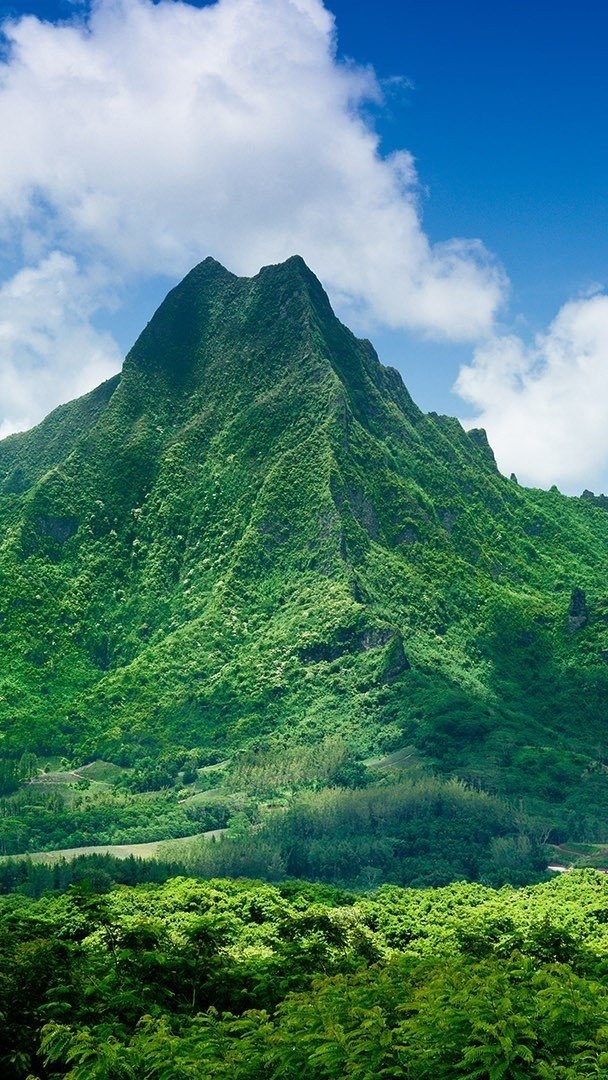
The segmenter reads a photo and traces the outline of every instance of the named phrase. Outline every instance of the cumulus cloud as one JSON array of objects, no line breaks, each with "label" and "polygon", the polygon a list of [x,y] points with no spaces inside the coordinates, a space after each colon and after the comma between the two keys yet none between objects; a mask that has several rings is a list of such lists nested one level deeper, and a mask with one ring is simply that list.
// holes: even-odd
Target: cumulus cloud
[{"label": "cumulus cloud", "polygon": [[118,370],[120,359],[117,348],[110,335],[96,331],[90,323],[90,317],[97,302],[100,283],[81,274],[74,259],[59,252],[53,252],[35,267],[23,269],[0,287],[0,400],[4,414],[0,428],[0,437],[29,427],[48,411],[65,400],[90,390]]},{"label": "cumulus cloud", "polygon": [[335,297],[368,319],[449,339],[475,340],[488,331],[506,290],[503,274],[480,242],[455,239],[433,246],[422,229],[416,173],[411,157],[404,152],[383,158],[376,134],[362,116],[362,106],[381,99],[381,90],[372,70],[336,61],[333,18],[319,0],[222,0],[201,8],[172,0],[95,0],[88,15],[57,26],[27,16],[4,26],[10,49],[0,72],[0,128],[3,133],[3,166],[0,177],[0,226],[14,232],[15,221],[26,235],[115,268],[116,275],[164,273],[178,276],[209,253],[238,273],[250,274],[297,251],[304,256]]},{"label": "cumulus cloud", "polygon": [[370,103],[381,104],[383,91],[371,69],[337,61],[333,19],[320,0],[220,0],[200,8],[179,0],[94,0],[73,5],[71,19],[57,26],[28,15],[4,24],[6,46],[0,66],[0,127],[3,137],[0,177],[0,233],[25,267],[0,289],[0,432],[33,422],[57,402],[90,387],[118,366],[117,348],[92,322],[106,295],[108,280],[126,295],[129,283],[161,274],[177,278],[209,253],[238,273],[251,274],[298,251],[310,263],[347,319],[414,331],[440,339],[477,343],[473,361],[461,370],[456,389],[478,413],[474,421],[486,427],[502,468],[536,484],[589,485],[607,457],[608,297],[590,296],[565,305],[547,332],[530,345],[516,336],[496,336],[495,319],[508,290],[504,274],[479,241],[454,238],[433,245],[423,229],[416,165],[406,150],[385,157],[368,118]]},{"label": "cumulus cloud", "polygon": [[516,336],[494,337],[477,349],[471,363],[461,369],[455,390],[479,411],[472,423],[486,428],[500,467],[506,472],[514,471],[523,482],[545,486],[557,482],[565,491],[580,492],[581,488],[599,483],[608,463],[608,295],[600,294],[568,302],[561,309],[546,333],[538,335],[531,346]]}]

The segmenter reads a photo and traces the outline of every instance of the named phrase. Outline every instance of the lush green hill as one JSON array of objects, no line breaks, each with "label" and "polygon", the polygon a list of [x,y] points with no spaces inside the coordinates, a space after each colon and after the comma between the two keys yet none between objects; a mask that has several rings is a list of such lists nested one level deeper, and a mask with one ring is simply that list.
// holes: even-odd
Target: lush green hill
[{"label": "lush green hill", "polygon": [[[369,342],[356,339],[335,317],[320,284],[298,256],[241,280],[208,258],[169,294],[128,355],[121,376],[53,414],[36,429],[0,443],[0,721],[8,792],[22,752],[63,756],[76,767],[97,757],[137,772],[134,788],[162,787],[162,779],[232,758],[218,780],[230,792],[247,761],[260,771],[332,736],[354,757],[390,755],[464,780],[526,806],[565,835],[606,839],[608,664],[608,512],[595,501],[524,489],[499,474],[483,431],[466,433],[455,419],[419,412],[396,371],[382,366]],[[338,782],[315,764],[309,777],[291,769],[285,789]]]}]

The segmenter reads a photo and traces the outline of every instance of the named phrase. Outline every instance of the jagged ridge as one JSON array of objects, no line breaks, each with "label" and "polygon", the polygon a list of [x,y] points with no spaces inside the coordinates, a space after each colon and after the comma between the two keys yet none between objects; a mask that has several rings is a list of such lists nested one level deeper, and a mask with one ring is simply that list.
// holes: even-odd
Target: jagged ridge
[{"label": "jagged ridge", "polygon": [[[338,730],[362,752],[411,744],[422,760],[516,794],[532,793],[551,803],[580,802],[582,784],[600,808],[608,802],[602,770],[596,769],[608,680],[606,603],[601,571],[608,551],[608,516],[589,502],[523,489],[499,474],[484,436],[465,432],[455,419],[419,412],[396,371],[382,366],[369,342],[358,340],[336,319],[320,284],[298,256],[241,280],[208,258],[169,294],[126,358],[122,376],[55,413],[33,431],[0,443],[0,574],[2,581],[0,714],[6,747],[55,750],[128,761],[167,745],[235,747],[280,730],[296,740]],[[575,634],[567,629],[572,589],[584,589],[590,618]]]}]

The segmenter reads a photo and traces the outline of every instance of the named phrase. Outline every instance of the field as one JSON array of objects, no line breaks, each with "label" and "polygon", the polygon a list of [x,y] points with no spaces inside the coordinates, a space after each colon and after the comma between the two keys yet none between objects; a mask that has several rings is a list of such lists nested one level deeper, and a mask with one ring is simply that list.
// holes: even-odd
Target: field
[{"label": "field", "polygon": [[109,855],[123,860],[132,857],[142,859],[152,859],[175,858],[179,856],[180,849],[195,842],[219,836],[227,830],[218,829],[195,835],[167,840],[136,844],[106,845],[94,845],[35,852],[11,856],[0,856],[0,862],[29,860],[34,863],[47,863],[52,864],[63,860],[68,861],[82,856],[99,855]]}]

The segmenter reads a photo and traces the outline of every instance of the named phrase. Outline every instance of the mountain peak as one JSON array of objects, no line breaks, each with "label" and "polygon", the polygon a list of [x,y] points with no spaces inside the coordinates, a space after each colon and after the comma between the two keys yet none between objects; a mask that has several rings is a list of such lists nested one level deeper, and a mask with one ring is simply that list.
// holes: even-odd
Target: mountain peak
[{"label": "mountain peak", "polygon": [[204,277],[220,277],[236,279],[236,275],[231,272],[220,262],[212,256],[208,256],[194,267],[175,288],[179,289],[192,275],[199,278]]},{"label": "mountain peak", "polygon": [[259,272],[251,281],[263,286],[281,290],[290,289],[295,293],[306,294],[309,300],[318,311],[322,318],[330,318],[337,321],[326,292],[318,278],[300,255],[294,254],[282,262],[262,267]]},{"label": "mountain peak", "polygon": [[[557,804],[565,806],[566,824],[580,804],[604,826],[608,793],[594,747],[603,744],[603,705],[608,697],[606,601],[602,575],[608,551],[608,516],[591,503],[523,489],[498,474],[483,433],[466,433],[456,419],[419,412],[396,372],[381,365],[370,343],[356,338],[334,315],[321,285],[299,255],[239,278],[211,258],[203,261],[169,294],[129,354],[122,378],[4,445],[0,460],[0,574],[3,585],[0,625],[5,677],[0,695],[0,731],[17,762],[24,748],[137,764],[170,752],[230,753],[278,733],[277,748],[338,731],[366,755],[391,746],[448,774],[478,777],[498,789],[504,767],[504,794],[525,796],[538,781],[554,822]],[[587,622],[571,635],[569,602],[584,593]]]},{"label": "mountain peak", "polygon": [[243,402],[287,384],[298,398],[319,398],[321,384],[325,387],[320,396],[341,392],[357,420],[379,430],[395,407],[410,422],[418,423],[421,415],[396,372],[383,367],[369,342],[357,339],[336,317],[323,286],[298,253],[282,262],[265,266],[253,277],[238,277],[210,256],[194,267],[164,300],[125,360],[122,394],[130,395],[134,412],[152,408],[173,413],[191,412],[213,401],[222,414],[243,407]]},{"label": "mountain peak", "polygon": [[248,276],[238,276],[227,269],[224,265],[211,255],[208,256],[196,265],[192,269],[175,288],[179,290],[191,277],[200,278],[207,277],[224,278],[242,282],[252,282],[262,280],[269,277],[281,277],[293,279],[294,274],[300,274],[305,281],[314,282],[320,287],[320,283],[301,255],[295,254],[279,262],[263,265],[256,274]]},{"label": "mountain peak", "polygon": [[[270,356],[283,364],[296,363],[298,356],[307,352],[302,342],[310,337],[312,324],[339,325],[320,282],[298,254],[282,262],[263,267],[253,277],[238,277],[210,255],[198,264],[167,295],[127,356],[123,372],[127,380],[136,372],[165,382],[189,392],[210,376],[210,358],[221,353],[225,378],[228,374],[228,365],[243,378],[268,383]],[[243,370],[243,357],[259,353],[259,365],[247,364]],[[296,337],[301,347],[295,347]]]},{"label": "mountain peak", "polygon": [[321,303],[325,312],[333,314],[328,297],[318,278],[299,254],[293,254],[283,261],[264,265],[256,274],[249,276],[237,276],[210,255],[193,268],[169,295],[180,294],[194,283],[198,287],[210,284],[217,286],[226,283],[232,283],[244,291],[261,288],[269,288],[273,290],[288,288],[298,293],[304,285],[313,303]]},{"label": "mountain peak", "polygon": [[308,282],[313,282],[321,287],[318,279],[300,254],[295,254],[280,262],[263,266],[255,277],[258,278],[271,274],[277,276],[287,277],[293,279],[294,275],[300,275],[302,279]]}]

